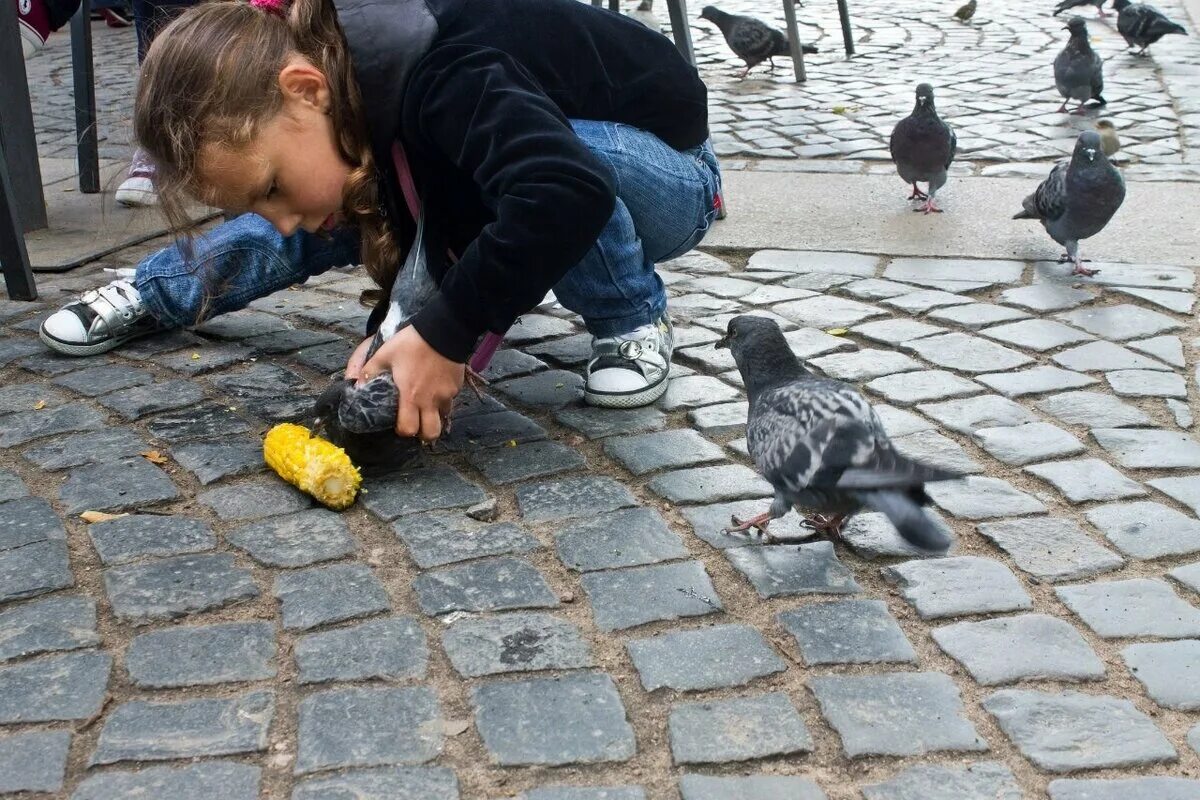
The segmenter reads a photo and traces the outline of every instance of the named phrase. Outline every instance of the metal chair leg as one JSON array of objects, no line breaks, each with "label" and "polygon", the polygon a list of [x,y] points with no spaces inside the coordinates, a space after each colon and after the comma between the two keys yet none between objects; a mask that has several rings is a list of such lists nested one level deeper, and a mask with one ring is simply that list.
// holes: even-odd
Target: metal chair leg
[{"label": "metal chair leg", "polygon": [[673,38],[678,50],[690,64],[695,65],[695,60],[687,12],[686,0],[667,0],[668,10]]},{"label": "metal chair leg", "polygon": [[837,4],[838,8],[842,31],[845,51],[847,56],[853,56],[855,52],[854,42],[848,8],[847,0],[837,0]]},{"label": "metal chair leg", "polygon": [[9,176],[3,143],[0,141],[0,263],[9,299],[33,301],[38,296],[26,249],[22,227],[17,215],[16,200]]},{"label": "metal chair leg", "polygon": [[793,0],[783,0],[784,13],[786,22],[790,53],[794,68],[796,82],[801,83],[806,82],[806,73],[803,58],[803,48],[800,40],[798,24]]},{"label": "metal chair leg", "polygon": [[83,0],[71,21],[72,68],[77,139],[77,159],[80,191],[84,193],[99,193],[100,185],[93,57],[90,22],[91,4],[89,0]]}]

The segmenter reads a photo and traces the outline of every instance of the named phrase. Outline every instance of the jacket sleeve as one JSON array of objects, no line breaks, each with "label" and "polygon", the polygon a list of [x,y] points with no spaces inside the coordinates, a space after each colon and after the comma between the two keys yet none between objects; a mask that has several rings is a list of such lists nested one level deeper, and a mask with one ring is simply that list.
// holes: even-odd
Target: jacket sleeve
[{"label": "jacket sleeve", "polygon": [[530,310],[591,248],[614,211],[615,193],[609,169],[578,139],[562,112],[519,65],[499,50],[455,46],[432,52],[414,71],[405,97],[405,121],[416,119],[422,145],[435,150],[474,178],[494,219],[445,274],[438,291],[417,314],[412,323],[424,339],[442,355],[460,362],[467,360],[478,336],[486,331],[505,332],[519,315]]}]

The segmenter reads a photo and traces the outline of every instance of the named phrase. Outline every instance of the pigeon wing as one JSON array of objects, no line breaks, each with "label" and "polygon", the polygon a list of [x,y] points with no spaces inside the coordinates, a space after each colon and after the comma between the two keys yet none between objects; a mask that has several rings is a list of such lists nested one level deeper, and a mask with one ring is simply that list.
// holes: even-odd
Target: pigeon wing
[{"label": "pigeon wing", "polygon": [[738,17],[726,36],[728,44],[733,52],[747,61],[756,63],[765,59],[771,55],[773,49],[772,30],[769,26],[755,19],[744,17]]},{"label": "pigeon wing", "polygon": [[952,126],[943,122],[949,137],[949,150],[945,165],[948,169],[953,161],[957,150],[957,138]]},{"label": "pigeon wing", "polygon": [[357,386],[349,385],[345,388],[338,410],[338,422],[347,430],[353,433],[365,433],[390,430],[395,427],[398,411],[399,397],[397,388],[390,373],[385,372]]},{"label": "pigeon wing", "polygon": [[1066,176],[1069,162],[1065,160],[1057,163],[1047,178],[1037,188],[1034,193],[1028,196],[1023,203],[1025,210],[1035,218],[1049,220],[1055,220],[1062,216],[1066,208]]}]

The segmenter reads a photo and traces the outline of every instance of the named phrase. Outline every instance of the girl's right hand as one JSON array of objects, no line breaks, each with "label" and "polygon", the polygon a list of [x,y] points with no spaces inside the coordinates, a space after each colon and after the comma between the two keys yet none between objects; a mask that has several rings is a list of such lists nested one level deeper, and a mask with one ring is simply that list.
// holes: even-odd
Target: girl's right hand
[{"label": "girl's right hand", "polygon": [[355,348],[348,361],[347,367],[345,371],[345,379],[352,381],[356,383],[362,378],[362,369],[366,362],[368,353],[370,346],[374,339],[374,336],[368,336]]}]

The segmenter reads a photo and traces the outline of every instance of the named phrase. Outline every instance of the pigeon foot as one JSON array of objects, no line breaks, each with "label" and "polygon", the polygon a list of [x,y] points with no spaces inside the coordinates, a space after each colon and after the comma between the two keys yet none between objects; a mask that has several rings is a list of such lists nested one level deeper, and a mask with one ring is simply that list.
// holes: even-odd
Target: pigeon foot
[{"label": "pigeon foot", "polygon": [[1056,113],[1065,113],[1067,110],[1067,103],[1064,99],[1064,102],[1060,106]]},{"label": "pigeon foot", "polygon": [[1071,274],[1074,275],[1090,277],[1098,274],[1101,270],[1084,267],[1081,262],[1075,262]]},{"label": "pigeon foot", "polygon": [[841,529],[847,518],[847,515],[841,514],[826,515],[822,514],[817,514],[806,517],[802,524],[818,533],[833,538],[841,538]]},{"label": "pigeon foot", "polygon": [[907,199],[912,200],[924,200],[928,198],[927,194],[919,189],[915,182],[913,185],[913,191]]},{"label": "pigeon foot", "polygon": [[489,386],[489,382],[467,364],[465,370],[464,381],[471,389],[480,401],[484,400],[483,387]]},{"label": "pigeon foot", "polygon": [[759,532],[766,543],[774,542],[774,538],[768,531],[769,524],[772,519],[770,511],[743,520],[736,515],[731,516],[732,527],[724,528],[722,532],[728,535],[738,533],[746,532],[753,529]]},{"label": "pigeon foot", "polygon": [[922,212],[926,215],[933,213],[943,213],[943,209],[936,206],[932,197],[927,197],[924,206],[912,209],[915,212]]}]

